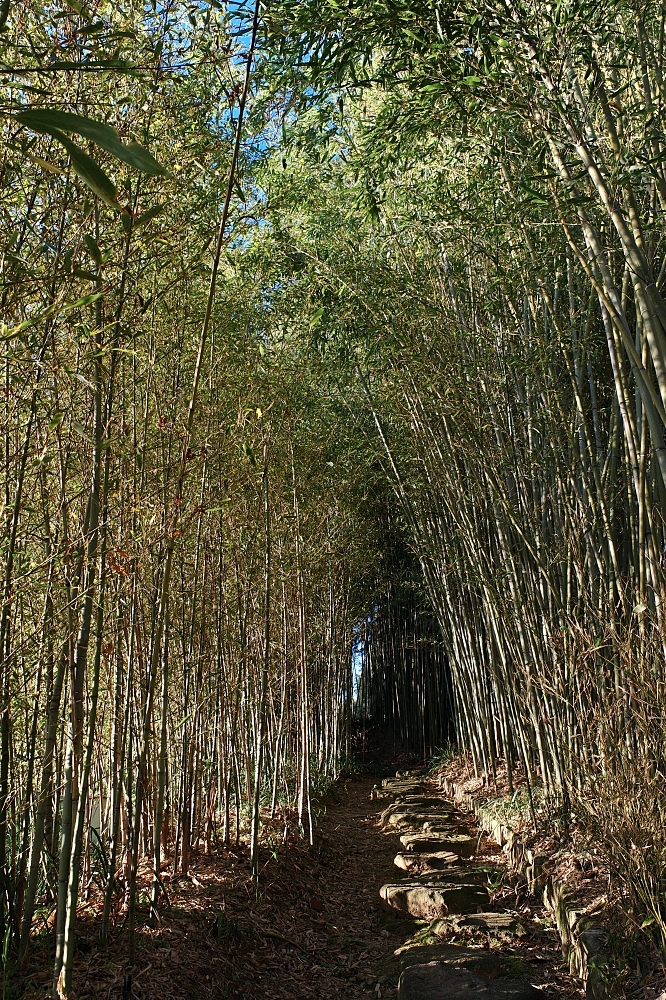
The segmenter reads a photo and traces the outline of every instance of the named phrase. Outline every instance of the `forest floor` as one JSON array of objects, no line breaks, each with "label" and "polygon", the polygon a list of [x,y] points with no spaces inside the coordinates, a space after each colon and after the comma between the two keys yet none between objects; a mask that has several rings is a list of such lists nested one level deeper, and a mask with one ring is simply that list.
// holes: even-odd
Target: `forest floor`
[{"label": "forest floor", "polygon": [[[377,821],[381,804],[369,799],[375,779],[365,778],[341,785],[321,820],[314,850],[292,843],[266,855],[258,889],[252,881],[245,849],[194,855],[188,876],[164,876],[171,903],[157,926],[150,926],[147,907],[137,913],[136,962],[130,979],[127,961],[127,934],[117,929],[108,947],[102,951],[97,942],[99,919],[93,901],[80,911],[80,938],[74,994],[76,1000],[270,1000],[355,1000],[396,996],[398,971],[392,953],[419,929],[419,923],[392,913],[380,902],[379,887],[395,878],[393,859],[399,846],[396,833],[383,833]],[[556,937],[537,908],[524,905],[517,911],[531,932],[512,949],[526,961],[530,981],[554,997],[582,998],[581,984],[564,972]],[[34,948],[32,973],[22,981],[17,996],[42,1000],[50,996],[47,939]],[[511,909],[511,885],[507,880],[497,899],[500,909]],[[480,853],[496,860],[497,847],[482,840]]]}]

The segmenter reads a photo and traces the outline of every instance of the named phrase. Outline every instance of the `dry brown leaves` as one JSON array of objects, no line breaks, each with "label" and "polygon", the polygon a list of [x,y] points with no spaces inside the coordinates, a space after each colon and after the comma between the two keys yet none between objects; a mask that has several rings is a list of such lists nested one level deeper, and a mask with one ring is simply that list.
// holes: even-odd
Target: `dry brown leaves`
[{"label": "dry brown leaves", "polygon": [[[378,996],[372,966],[398,946],[382,932],[378,890],[391,873],[394,848],[375,828],[369,794],[373,782],[368,780],[352,783],[323,819],[317,850],[293,844],[266,855],[258,887],[252,882],[247,849],[223,851],[212,856],[194,855],[188,877],[172,876],[166,864],[162,876],[172,906],[160,912],[161,922],[152,927],[147,905],[137,910],[136,963],[131,971],[127,963],[127,928],[122,927],[123,914],[107,949],[98,946],[100,899],[93,896],[79,911],[79,939],[74,986],[75,1000],[125,1000],[130,997],[139,1000],[230,1000],[237,997],[271,1000]],[[50,948],[37,944],[33,953],[33,969],[24,981],[25,997],[46,998],[50,996]],[[144,893],[148,891],[149,873],[144,869],[139,880]]]},{"label": "dry brown leaves", "polygon": [[[390,915],[380,906],[379,887],[394,876],[393,860],[398,844],[396,834],[383,834],[377,826],[376,805],[369,800],[372,779],[350,782],[322,819],[315,850],[292,842],[265,856],[258,888],[252,881],[246,849],[223,851],[212,856],[194,855],[188,877],[172,876],[166,864],[163,878],[172,906],[160,913],[160,923],[152,927],[146,905],[137,912],[136,961],[131,971],[127,961],[127,928],[122,927],[123,913],[106,950],[98,946],[100,899],[93,894],[80,913],[80,939],[75,980],[75,1000],[235,1000],[354,1000],[395,997],[396,975],[393,953],[414,931],[415,924]],[[530,936],[514,950],[530,965],[532,981],[551,994],[578,1000],[581,986],[564,973],[555,938],[540,922],[540,914],[522,907],[521,916],[529,923]],[[25,983],[25,997],[44,1000],[50,995],[50,950],[44,945],[33,953],[34,970]],[[482,841],[486,859],[502,861],[501,853],[489,842]],[[495,908],[516,908],[516,899],[508,891]],[[146,892],[150,877],[146,868],[141,874],[142,889]]]}]

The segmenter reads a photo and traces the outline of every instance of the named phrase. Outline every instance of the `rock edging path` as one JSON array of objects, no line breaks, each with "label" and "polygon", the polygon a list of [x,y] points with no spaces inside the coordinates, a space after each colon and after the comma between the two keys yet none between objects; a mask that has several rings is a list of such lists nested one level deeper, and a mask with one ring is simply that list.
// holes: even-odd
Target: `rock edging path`
[{"label": "rock edging path", "polygon": [[[410,920],[430,921],[425,934],[421,932],[394,953],[400,964],[398,997],[404,1000],[540,1000],[540,989],[531,984],[526,965],[517,958],[511,944],[520,941],[527,933],[516,913],[494,910],[490,901],[489,886],[501,878],[500,870],[477,859],[478,835],[470,829],[454,803],[444,798],[427,778],[423,770],[402,771],[373,789],[371,798],[384,806],[380,819],[383,831],[396,834],[395,870],[379,892],[386,907]],[[451,941],[471,938],[471,948]]]},{"label": "rock edging path", "polygon": [[552,914],[560,937],[562,950],[571,974],[584,982],[587,996],[594,1000],[605,1000],[608,994],[605,970],[610,958],[608,950],[608,934],[604,923],[598,919],[597,911],[607,902],[603,896],[585,905],[578,904],[565,883],[548,873],[549,857],[534,854],[526,845],[522,837],[496,817],[487,808],[488,796],[471,794],[449,779],[443,778],[441,787],[454,803],[475,815],[480,827],[502,848],[511,868],[522,874],[531,894],[542,893],[545,907]]}]

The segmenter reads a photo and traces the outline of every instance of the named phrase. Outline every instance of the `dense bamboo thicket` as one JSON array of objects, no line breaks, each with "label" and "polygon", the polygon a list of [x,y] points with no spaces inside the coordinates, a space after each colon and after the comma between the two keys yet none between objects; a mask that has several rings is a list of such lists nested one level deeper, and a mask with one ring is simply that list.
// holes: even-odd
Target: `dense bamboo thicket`
[{"label": "dense bamboo thicket", "polygon": [[[320,339],[347,346],[361,406],[371,413],[386,472],[393,483],[404,526],[421,563],[424,587],[438,620],[451,673],[459,744],[470,750],[479,771],[520,762],[530,784],[539,784],[566,828],[573,804],[604,842],[614,867],[663,937],[663,719],[666,637],[663,620],[666,387],[666,307],[664,303],[664,10],[659,4],[372,4],[362,7],[283,3],[273,10],[276,59],[294,81],[308,81],[303,100],[312,130],[325,94],[339,95],[340,120],[331,104],[326,140],[339,214],[314,234],[296,218],[294,241],[307,247],[327,318]],[[369,221],[363,234],[344,225],[352,206],[365,205]],[[311,157],[312,139],[302,124],[293,141]],[[350,174],[357,182],[352,194],[342,194]]]},{"label": "dense bamboo thicket", "polygon": [[368,616],[357,628],[354,651],[354,671],[357,676],[354,711],[360,723],[378,725],[383,733],[392,738],[394,753],[408,751],[425,761],[455,741],[449,668],[436,618],[415,585],[413,573],[405,573],[406,567],[391,565],[392,575],[386,565],[387,579],[376,583]]},{"label": "dense bamboo thicket", "polygon": [[349,749],[352,711],[351,642],[381,563],[377,517],[386,504],[377,476],[357,464],[342,401],[322,395],[319,367],[285,327],[283,338],[266,336],[264,301],[240,256],[257,226],[260,203],[252,175],[253,144],[272,123],[269,113],[248,122],[253,49],[252,33],[235,42],[240,23],[220,8],[144,7],[45,10],[30,5],[11,11],[2,40],[5,147],[2,162],[2,344],[3,595],[0,625],[0,940],[23,969],[29,960],[31,930],[53,915],[56,995],[70,995],[77,905],[93,886],[102,893],[101,933],[126,932],[132,961],[139,866],[145,862],[153,873],[152,910],[169,903],[159,874],[165,863],[186,874],[193,849],[209,851],[249,835],[256,869],[261,820],[312,839],[318,789],[335,777]]},{"label": "dense bamboo thicket", "polygon": [[373,0],[361,5],[280,0],[266,9],[216,3],[12,5],[0,4],[2,336],[2,608],[0,612],[0,932],[5,954],[26,968],[36,913],[54,916],[54,995],[71,996],[77,902],[95,881],[103,894],[102,934],[127,933],[132,958],[140,864],[152,870],[152,910],[165,904],[162,865],[187,872],[191,854],[249,835],[256,871],[262,822],[293,823],[312,839],[316,795],[349,754],[353,710],[389,728],[397,741],[428,754],[454,736],[482,771],[517,765],[543,792],[565,831],[572,808],[582,813],[664,940],[664,774],[666,403],[664,12],[658,3],[464,3]]}]

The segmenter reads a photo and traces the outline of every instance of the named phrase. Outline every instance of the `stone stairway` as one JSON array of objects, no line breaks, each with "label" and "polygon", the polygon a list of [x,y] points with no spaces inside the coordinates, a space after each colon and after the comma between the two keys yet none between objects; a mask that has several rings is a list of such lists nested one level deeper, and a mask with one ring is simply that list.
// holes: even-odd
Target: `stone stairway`
[{"label": "stone stairway", "polygon": [[[489,887],[499,876],[498,870],[475,858],[478,842],[453,804],[432,790],[423,771],[401,771],[372,791],[372,798],[384,804],[380,823],[386,832],[396,834],[395,874],[379,891],[385,906],[406,918],[430,923],[394,953],[399,964],[398,996],[403,1000],[536,1000],[541,994],[525,977],[526,969],[510,950],[510,943],[526,936],[526,930],[515,914],[491,910]],[[444,937],[462,939],[465,943],[445,943]]]}]

